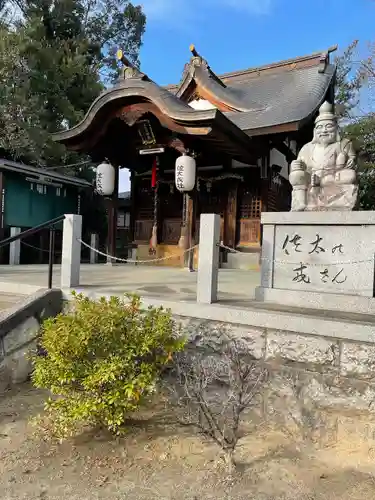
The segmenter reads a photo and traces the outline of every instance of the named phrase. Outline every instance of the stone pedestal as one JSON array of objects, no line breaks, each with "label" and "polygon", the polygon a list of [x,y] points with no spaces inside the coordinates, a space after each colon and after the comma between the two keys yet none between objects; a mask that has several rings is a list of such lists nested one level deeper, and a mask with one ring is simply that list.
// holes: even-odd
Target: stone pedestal
[{"label": "stone pedestal", "polygon": [[[11,245],[10,246],[9,255],[9,264],[12,265],[19,265],[20,263],[21,242],[19,239],[9,244]],[[21,233],[21,228],[17,227],[11,227],[10,230],[10,236],[15,236]]]},{"label": "stone pedestal", "polygon": [[64,221],[63,228],[62,258],[61,263],[61,289],[74,287],[79,285],[80,277],[81,249],[81,245],[80,241],[82,237],[82,216],[73,214],[67,214]]},{"label": "stone pedestal", "polygon": [[218,281],[219,259],[220,225],[220,216],[217,214],[202,214],[200,218],[200,229],[198,271],[197,282],[197,303],[210,304],[217,301]]},{"label": "stone pedestal", "polygon": [[304,212],[262,213],[263,235],[261,269],[261,285],[256,291],[256,300],[292,306],[360,312],[373,314],[375,310],[374,287],[375,223],[375,212]]}]

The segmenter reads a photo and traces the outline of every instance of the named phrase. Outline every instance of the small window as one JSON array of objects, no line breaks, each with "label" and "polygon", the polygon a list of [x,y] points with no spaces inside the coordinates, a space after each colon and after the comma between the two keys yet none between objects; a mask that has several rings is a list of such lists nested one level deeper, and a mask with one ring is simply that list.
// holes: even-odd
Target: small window
[{"label": "small window", "polygon": [[30,183],[30,190],[32,190],[33,192],[34,188],[34,183]]},{"label": "small window", "polygon": [[67,196],[67,192],[65,188],[63,194],[63,197],[66,197]]},{"label": "small window", "polygon": [[61,195],[61,189],[60,187],[56,187],[56,196],[60,197]]},{"label": "small window", "polygon": [[37,192],[40,194],[46,194],[47,192],[47,187],[46,185],[38,184],[37,183],[36,188]]}]

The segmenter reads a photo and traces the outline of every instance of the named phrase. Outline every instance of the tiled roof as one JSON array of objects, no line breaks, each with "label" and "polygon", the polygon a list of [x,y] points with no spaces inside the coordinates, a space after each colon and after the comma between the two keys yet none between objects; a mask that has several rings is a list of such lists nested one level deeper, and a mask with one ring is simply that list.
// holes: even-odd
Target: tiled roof
[{"label": "tiled roof", "polygon": [[241,92],[245,101],[249,100],[258,104],[259,109],[242,112],[229,112],[225,115],[242,130],[250,130],[279,125],[304,120],[315,112],[324,100],[334,77],[335,71],[335,65],[328,65],[323,73],[319,72],[316,66],[266,75],[255,78],[242,83],[233,83],[230,88]]},{"label": "tiled roof", "polygon": [[224,114],[236,125],[241,129],[248,132],[257,129],[261,129],[305,120],[315,113],[326,97],[335,75],[335,66],[329,63],[329,52],[335,49],[331,49],[324,53],[317,53],[266,65],[260,67],[237,71],[216,76],[203,58],[192,58],[191,63],[187,65],[180,85],[170,85],[165,88],[172,94],[176,94],[183,100],[187,99],[195,82],[199,93],[202,88],[207,100],[211,95],[215,102],[223,103],[227,110]]},{"label": "tiled roof", "polygon": [[63,184],[67,184],[74,185],[79,187],[88,188],[92,188],[92,183],[84,179],[79,178],[68,175],[62,174],[46,169],[34,167],[20,163],[7,160],[3,159],[0,159],[0,169],[3,169],[21,173],[27,175],[38,175],[43,177],[48,178],[54,181],[58,181]]}]

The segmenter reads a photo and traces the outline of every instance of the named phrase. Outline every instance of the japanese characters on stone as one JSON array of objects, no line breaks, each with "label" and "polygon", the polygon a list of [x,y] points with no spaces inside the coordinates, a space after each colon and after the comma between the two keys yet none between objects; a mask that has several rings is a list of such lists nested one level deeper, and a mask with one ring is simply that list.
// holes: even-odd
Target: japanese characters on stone
[{"label": "japanese characters on stone", "polygon": [[[284,254],[289,256],[295,254],[300,262],[293,267],[293,274],[291,278],[293,282],[309,284],[312,283],[309,271],[311,266],[315,267],[320,264],[310,262],[309,256],[316,254],[318,255],[323,254],[339,255],[344,254],[344,245],[340,242],[333,244],[324,245],[324,238],[318,233],[313,240],[303,239],[300,234],[286,234],[282,247]],[[347,276],[343,266],[333,261],[331,264],[322,264],[319,273],[319,278],[321,283],[326,283],[330,282],[334,284],[341,285],[347,281]]]}]

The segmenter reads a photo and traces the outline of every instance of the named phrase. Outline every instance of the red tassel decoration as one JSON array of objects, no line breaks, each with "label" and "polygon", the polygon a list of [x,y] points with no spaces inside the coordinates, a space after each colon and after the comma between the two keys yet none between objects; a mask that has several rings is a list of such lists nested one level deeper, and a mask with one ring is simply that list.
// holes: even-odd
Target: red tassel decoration
[{"label": "red tassel decoration", "polygon": [[156,188],[157,180],[157,160],[155,157],[155,159],[152,166],[151,184],[152,189],[153,188]]}]

